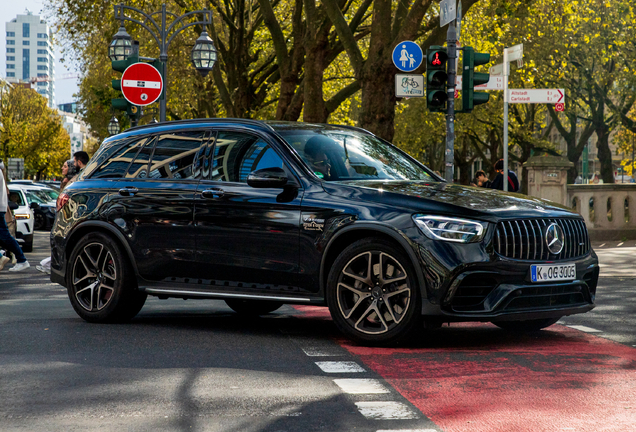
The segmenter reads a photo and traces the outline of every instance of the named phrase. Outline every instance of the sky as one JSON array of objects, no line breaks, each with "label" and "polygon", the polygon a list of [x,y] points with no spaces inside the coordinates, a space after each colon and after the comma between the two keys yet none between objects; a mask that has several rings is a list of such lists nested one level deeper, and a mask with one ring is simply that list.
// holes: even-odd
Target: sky
[{"label": "sky", "polygon": [[[0,76],[6,78],[6,32],[5,23],[13,19],[19,14],[25,14],[25,8],[27,8],[35,14],[47,20],[50,27],[52,23],[52,19],[46,17],[41,12],[44,6],[44,0],[0,0],[0,24],[1,28],[0,37]],[[54,48],[55,64],[55,105],[74,101],[73,94],[78,91],[78,78],[64,79],[60,79],[63,75],[71,73],[77,74],[77,70],[67,62],[60,64],[61,52],[61,47],[57,44]]]}]

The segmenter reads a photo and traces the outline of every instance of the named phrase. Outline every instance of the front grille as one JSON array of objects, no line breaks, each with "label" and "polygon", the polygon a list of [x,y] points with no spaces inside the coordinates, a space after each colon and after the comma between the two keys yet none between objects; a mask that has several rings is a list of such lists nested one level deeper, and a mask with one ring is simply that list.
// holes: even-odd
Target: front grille
[{"label": "front grille", "polygon": [[[586,255],[590,249],[590,243],[588,233],[584,221],[577,218],[565,218],[545,219],[523,219],[499,222],[497,226],[495,236],[493,241],[496,252],[504,257],[523,260],[548,261],[565,260]],[[545,229],[554,222],[561,227],[565,235],[565,243],[561,253],[554,255],[548,250],[545,240]]]},{"label": "front grille", "polygon": [[547,286],[525,287],[514,292],[509,297],[510,299],[503,305],[502,309],[508,311],[517,311],[539,309],[547,309],[556,307],[579,306],[584,305],[588,303],[583,292],[583,287],[579,285],[568,285],[562,286],[556,285],[554,286]]}]

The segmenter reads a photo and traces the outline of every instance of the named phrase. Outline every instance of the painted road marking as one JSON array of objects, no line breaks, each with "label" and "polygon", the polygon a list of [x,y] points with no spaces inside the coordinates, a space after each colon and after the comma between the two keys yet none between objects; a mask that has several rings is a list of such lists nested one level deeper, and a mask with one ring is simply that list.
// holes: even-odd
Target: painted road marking
[{"label": "painted road marking", "polygon": [[306,347],[304,348],[300,347],[306,355],[312,357],[340,356],[344,355],[343,354],[342,350],[339,346],[336,350],[336,348],[332,348]]},{"label": "painted road marking", "polygon": [[568,325],[567,327],[573,328],[573,329],[588,333],[600,333],[603,331],[592,328],[586,326],[578,325]]},{"label": "painted road marking", "polygon": [[326,361],[322,362],[315,362],[317,366],[321,368],[323,372],[328,373],[355,373],[366,372],[366,370],[360,366],[355,362],[349,361],[350,362],[344,361],[340,362],[334,361]]},{"label": "painted road marking", "polygon": [[355,403],[360,413],[368,419],[379,420],[393,420],[414,419],[418,419],[420,416],[407,405],[399,402],[387,401],[379,401],[377,402],[357,402]]},{"label": "painted road marking", "polygon": [[335,379],[334,381],[345,393],[352,394],[377,394],[390,393],[390,390],[385,387],[379,380],[375,379]]},{"label": "painted road marking", "polygon": [[599,246],[600,247],[604,247],[605,245],[605,243],[604,243]]},{"label": "painted road marking", "polygon": [[623,245],[625,243],[621,242],[616,246],[619,247]]}]

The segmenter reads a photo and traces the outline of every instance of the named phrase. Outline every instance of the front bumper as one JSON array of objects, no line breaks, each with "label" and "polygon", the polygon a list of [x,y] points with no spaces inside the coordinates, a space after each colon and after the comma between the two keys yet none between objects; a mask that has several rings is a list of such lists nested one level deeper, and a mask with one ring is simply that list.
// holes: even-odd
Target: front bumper
[{"label": "front bumper", "polygon": [[574,263],[576,267],[576,278],[572,281],[533,283],[530,278],[531,264],[545,264],[547,261],[513,260],[500,256],[490,248],[482,244],[464,244],[456,245],[437,242],[428,242],[419,247],[422,270],[425,277],[426,289],[423,293],[422,312],[424,316],[445,322],[474,321],[499,321],[553,318],[586,312],[594,308],[594,304],[599,273],[598,259],[592,251],[581,257],[554,262],[554,264]]}]

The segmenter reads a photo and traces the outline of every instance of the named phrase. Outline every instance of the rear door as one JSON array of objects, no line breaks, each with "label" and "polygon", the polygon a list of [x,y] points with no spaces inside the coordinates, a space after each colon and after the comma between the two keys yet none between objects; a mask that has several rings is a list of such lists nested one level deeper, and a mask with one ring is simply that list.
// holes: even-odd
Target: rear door
[{"label": "rear door", "polygon": [[273,289],[285,289],[296,283],[299,266],[299,228],[302,191],[297,188],[277,188],[256,189],[247,185],[247,177],[251,171],[264,168],[277,167],[286,169],[291,182],[298,182],[283,160],[280,151],[275,144],[251,132],[219,130],[216,139],[210,141],[203,163],[206,169],[197,189],[195,211],[197,243],[197,260],[200,264],[197,275],[203,279],[214,280],[216,285],[249,288],[262,288],[268,285]]},{"label": "rear door", "polygon": [[117,192],[112,199],[118,209],[112,222],[123,228],[131,245],[140,275],[147,280],[160,281],[166,279],[192,277],[195,265],[194,199],[198,181],[194,171],[194,161],[205,141],[206,135],[204,130],[163,133],[148,139],[128,168],[126,176],[117,183]]}]

